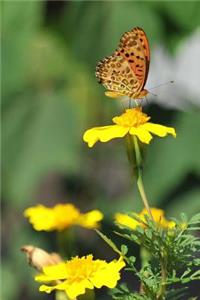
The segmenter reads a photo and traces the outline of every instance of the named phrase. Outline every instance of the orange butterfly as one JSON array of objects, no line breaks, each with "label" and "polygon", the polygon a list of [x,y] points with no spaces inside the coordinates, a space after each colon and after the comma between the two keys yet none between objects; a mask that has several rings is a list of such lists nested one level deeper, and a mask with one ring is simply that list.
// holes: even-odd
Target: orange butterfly
[{"label": "orange butterfly", "polygon": [[137,27],[123,34],[120,40],[119,48],[110,56],[105,58],[99,62],[96,68],[96,76],[99,82],[107,89],[106,95],[110,97],[118,97],[126,95],[130,98],[135,99],[141,98],[149,93],[144,87],[147,79],[150,61],[150,53],[149,44],[145,33],[142,28]]}]

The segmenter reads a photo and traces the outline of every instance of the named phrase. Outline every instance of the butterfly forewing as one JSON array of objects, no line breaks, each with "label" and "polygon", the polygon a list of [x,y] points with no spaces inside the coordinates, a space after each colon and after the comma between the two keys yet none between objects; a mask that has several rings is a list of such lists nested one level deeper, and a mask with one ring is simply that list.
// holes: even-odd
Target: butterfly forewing
[{"label": "butterfly forewing", "polygon": [[100,82],[104,85],[106,89],[116,92],[116,94],[125,95],[134,98],[134,95],[138,95],[143,88],[145,84],[147,78],[149,66],[150,56],[148,41],[145,34],[143,30],[137,27],[130,31],[125,33],[121,38],[120,41],[119,49],[116,50],[113,55],[102,60],[97,66],[96,72],[96,76]]},{"label": "butterfly forewing", "polygon": [[119,48],[116,52],[116,55],[120,55],[126,59],[130,64],[132,70],[140,83],[140,90],[142,90],[146,82],[146,81],[148,74],[150,59],[150,53],[148,41],[146,35],[142,29],[137,27],[132,30],[128,32],[127,32],[121,37],[120,42]]}]

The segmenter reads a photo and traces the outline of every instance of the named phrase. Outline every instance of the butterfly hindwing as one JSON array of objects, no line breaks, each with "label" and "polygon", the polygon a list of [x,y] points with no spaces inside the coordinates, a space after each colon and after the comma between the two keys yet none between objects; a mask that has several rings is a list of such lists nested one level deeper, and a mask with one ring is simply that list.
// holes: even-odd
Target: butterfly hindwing
[{"label": "butterfly hindwing", "polygon": [[118,93],[122,95],[127,95],[127,96],[131,95],[133,87],[137,88],[139,85],[138,81],[136,77],[132,71],[129,62],[121,56],[120,56],[113,55],[109,57],[104,59],[104,60],[99,62],[96,69],[96,75],[99,81],[99,82],[103,84],[105,88],[111,91]]}]

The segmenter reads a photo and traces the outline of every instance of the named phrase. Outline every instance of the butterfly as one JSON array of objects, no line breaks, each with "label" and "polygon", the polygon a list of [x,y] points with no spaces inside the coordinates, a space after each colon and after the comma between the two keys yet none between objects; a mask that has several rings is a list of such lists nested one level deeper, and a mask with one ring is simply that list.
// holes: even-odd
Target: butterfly
[{"label": "butterfly", "polygon": [[137,99],[142,98],[149,93],[144,87],[147,79],[149,69],[150,59],[150,53],[149,44],[145,33],[142,28],[136,27],[131,30],[132,31],[125,32],[122,36],[120,40],[119,47],[112,55],[107,57],[100,61],[97,65],[95,74],[99,82],[108,90],[105,94],[110,97],[116,98],[122,96],[127,96],[132,99]]}]

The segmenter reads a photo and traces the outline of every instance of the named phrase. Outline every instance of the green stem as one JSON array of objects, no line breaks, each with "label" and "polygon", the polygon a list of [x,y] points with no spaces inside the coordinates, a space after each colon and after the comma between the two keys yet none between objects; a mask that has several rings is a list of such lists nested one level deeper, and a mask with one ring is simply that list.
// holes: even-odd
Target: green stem
[{"label": "green stem", "polygon": [[56,291],[55,296],[55,300],[69,300],[69,298],[68,298],[66,293],[62,291]]},{"label": "green stem", "polygon": [[[140,195],[144,205],[148,213],[152,220],[153,220],[153,218],[149,205],[147,197],[145,192],[142,175],[142,166],[143,160],[142,162],[142,157],[137,137],[128,135],[127,138],[127,151],[128,157],[132,167],[137,170],[137,184]],[[163,254],[163,258],[162,256],[160,261],[161,271],[161,282],[160,289],[156,298],[156,300],[163,300],[165,299],[166,289],[166,281],[167,277],[166,266],[166,262]],[[146,249],[141,248],[141,258],[143,267],[149,260],[148,253],[144,251]],[[143,293],[143,285],[141,284],[140,288],[140,292]]]},{"label": "green stem", "polygon": [[165,261],[162,257],[160,262],[161,266],[161,283],[160,290],[158,294],[157,300],[161,300],[165,299],[166,287],[166,278],[167,280],[166,265]]},{"label": "green stem", "polygon": [[57,233],[57,239],[58,247],[60,255],[66,259],[70,259],[75,253],[75,237],[73,228],[69,228],[62,231],[58,232]]},{"label": "green stem", "polygon": [[135,151],[136,164],[137,172],[137,184],[140,195],[143,202],[144,206],[146,209],[150,217],[153,219],[153,217],[149,206],[147,197],[145,191],[142,176],[142,157],[139,146],[138,141],[136,136],[133,136],[134,145]]}]

